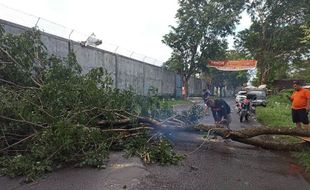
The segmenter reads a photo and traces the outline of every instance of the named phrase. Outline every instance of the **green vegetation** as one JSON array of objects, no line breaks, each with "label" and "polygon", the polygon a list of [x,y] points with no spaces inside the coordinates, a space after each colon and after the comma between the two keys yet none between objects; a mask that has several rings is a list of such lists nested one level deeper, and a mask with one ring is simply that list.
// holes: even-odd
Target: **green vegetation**
[{"label": "green vegetation", "polygon": [[180,160],[184,158],[183,156],[175,154],[171,145],[166,139],[160,137],[159,139],[152,140],[151,142],[147,142],[149,141],[149,137],[147,136],[141,136],[137,138],[125,143],[126,152],[128,156],[138,155],[142,158],[145,163],[159,163],[163,165],[168,164],[177,164]]},{"label": "green vegetation", "polygon": [[[310,43],[307,43],[308,35],[308,29],[310,19],[309,4],[307,0],[298,0],[294,1],[288,0],[277,1],[271,0],[257,0],[255,1],[246,1],[247,12],[250,14],[252,22],[250,28],[239,32],[235,44],[238,50],[258,61],[257,66],[257,77],[254,85],[265,84],[270,84],[276,79],[281,79],[294,78],[297,76],[306,76],[304,78],[308,78],[305,72],[309,67],[308,66]],[[294,75],[293,70],[301,70],[297,72],[305,75]]]},{"label": "green vegetation", "polygon": [[[104,169],[110,150],[124,150],[132,155],[140,156],[146,163],[176,164],[182,157],[174,153],[170,144],[165,140],[159,137],[150,139],[151,134],[145,126],[137,122],[138,116],[146,116],[158,118],[165,118],[171,116],[172,112],[168,105],[162,107],[155,89],[151,89],[147,97],[137,95],[130,91],[124,91],[112,88],[112,80],[108,73],[102,68],[93,69],[86,74],[81,74],[81,68],[77,62],[74,53],[70,52],[66,58],[59,58],[53,55],[48,55],[45,48],[40,40],[40,31],[32,30],[17,36],[5,33],[0,26],[0,62],[9,63],[0,67],[0,167],[0,174],[11,176],[25,176],[27,181],[33,181],[42,174],[67,165],[73,165],[78,167],[90,166]],[[128,119],[130,121],[126,125],[118,126],[112,122]],[[104,121],[107,125],[98,125],[99,121]]]},{"label": "green vegetation", "polygon": [[170,47],[173,51],[169,60],[164,65],[164,67],[180,74],[187,90],[188,87],[188,82],[191,77],[196,74],[201,73],[202,69],[206,67],[206,63],[210,60],[225,59],[225,54],[228,47],[227,42],[224,37],[232,34],[236,23],[238,23],[239,15],[242,11],[244,3],[244,0],[224,0],[226,1],[220,0],[200,1],[194,0],[179,0],[179,8],[176,15],[176,20],[177,26],[171,26],[171,30],[163,38],[163,43]]},{"label": "green vegetation", "polygon": [[309,172],[310,170],[310,151],[305,151],[301,152],[293,153],[294,157],[296,157],[301,164],[305,167],[306,172]]},{"label": "green vegetation", "polygon": [[258,121],[259,121],[266,126],[273,127],[280,127],[278,126],[285,127],[294,127],[294,123],[292,123],[291,117],[291,113],[290,102],[287,96],[291,96],[291,92],[286,91],[288,92],[283,92],[278,95],[268,97],[268,106],[266,107],[257,107],[257,117]]},{"label": "green vegetation", "polygon": [[[291,95],[292,91],[283,91],[277,95],[271,96],[268,99],[268,103],[267,107],[258,107],[257,110],[257,117],[260,122],[266,126],[271,127],[295,127],[295,125],[292,121],[291,116],[291,112],[290,103],[287,97],[287,96]],[[310,169],[310,151],[306,151],[302,152],[296,152],[292,153],[294,157],[298,158],[297,159],[305,168],[308,172]],[[294,137],[284,136],[279,136],[276,140],[286,141],[291,142],[297,142],[301,140]]]},{"label": "green vegetation", "polygon": [[[222,87],[226,86],[231,87],[241,86],[243,81],[247,81],[247,72],[223,72],[207,67],[208,60],[220,60],[231,59],[235,60],[244,59],[253,59],[257,60],[257,71],[255,80],[253,82],[255,86],[261,84],[272,84],[274,80],[287,78],[296,79],[310,80],[308,72],[309,68],[309,50],[310,46],[309,39],[310,5],[307,0],[284,0],[280,1],[268,0],[257,0],[253,1],[245,0],[211,0],[207,1],[185,0],[179,0],[179,8],[176,15],[176,25],[171,26],[171,31],[164,36],[162,42],[172,49],[172,53],[169,59],[162,67],[176,72],[181,75],[186,87],[190,77],[199,74],[201,78],[209,79],[213,86]],[[241,15],[246,10],[252,22],[250,27],[235,34],[234,32],[236,25],[240,22]],[[228,51],[227,40],[224,39],[228,35],[236,35],[235,45],[236,51]]]},{"label": "green vegetation", "polygon": [[192,104],[193,104],[192,102],[188,100],[178,99],[164,99],[161,101],[161,105],[164,106],[166,106],[171,108],[176,105]]}]

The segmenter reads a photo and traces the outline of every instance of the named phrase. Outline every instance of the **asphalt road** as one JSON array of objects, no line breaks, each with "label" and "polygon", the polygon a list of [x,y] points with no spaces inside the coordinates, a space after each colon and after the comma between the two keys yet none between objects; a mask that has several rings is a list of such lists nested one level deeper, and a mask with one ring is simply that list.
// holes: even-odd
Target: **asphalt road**
[{"label": "asphalt road", "polygon": [[[192,153],[201,143],[202,134],[184,130],[171,131],[171,136],[174,141],[177,151],[182,154],[187,155],[186,159],[178,166],[160,166],[156,165],[148,166],[147,169],[150,174],[146,176],[138,186],[138,190],[158,190],[162,189],[177,190],[257,190],[292,190],[290,189],[306,190],[310,190],[310,185],[304,178],[301,173],[301,169],[290,157],[288,153],[280,152],[274,152],[234,142],[225,142],[219,138],[205,144],[197,151]],[[240,124],[238,116],[233,109],[231,128],[236,130],[244,128],[261,126],[253,118],[250,122]],[[213,123],[211,115],[203,119],[202,123]],[[178,110],[188,108],[180,106]],[[230,101],[231,107],[233,108],[233,102]]]}]

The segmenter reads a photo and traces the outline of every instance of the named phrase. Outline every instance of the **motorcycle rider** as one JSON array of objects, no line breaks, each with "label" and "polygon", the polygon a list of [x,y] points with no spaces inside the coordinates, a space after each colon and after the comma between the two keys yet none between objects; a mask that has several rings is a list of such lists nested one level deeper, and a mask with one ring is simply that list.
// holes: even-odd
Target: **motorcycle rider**
[{"label": "motorcycle rider", "polygon": [[242,101],[240,106],[241,108],[240,112],[243,110],[244,112],[245,110],[245,115],[244,113],[240,113],[240,117],[240,122],[242,122],[244,116],[245,118],[245,120],[248,121],[249,113],[251,109],[251,100],[249,95],[246,95],[246,98]]},{"label": "motorcycle rider", "polygon": [[246,97],[242,102],[242,107],[246,108],[247,111],[250,111],[250,108],[251,104],[250,106],[251,101],[250,100],[250,96],[248,95],[246,95]]}]

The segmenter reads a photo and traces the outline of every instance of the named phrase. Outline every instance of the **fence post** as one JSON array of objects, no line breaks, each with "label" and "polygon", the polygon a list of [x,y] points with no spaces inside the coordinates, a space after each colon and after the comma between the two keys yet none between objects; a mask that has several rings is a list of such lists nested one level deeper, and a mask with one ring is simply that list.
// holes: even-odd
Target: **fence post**
[{"label": "fence post", "polygon": [[41,18],[42,17],[38,17],[37,21],[35,25],[35,28],[37,28],[39,22]]},{"label": "fence post", "polygon": [[70,46],[72,46],[71,41],[72,43],[71,36],[74,31],[73,29],[72,29],[69,35],[68,40],[68,53],[70,53],[73,48]]}]

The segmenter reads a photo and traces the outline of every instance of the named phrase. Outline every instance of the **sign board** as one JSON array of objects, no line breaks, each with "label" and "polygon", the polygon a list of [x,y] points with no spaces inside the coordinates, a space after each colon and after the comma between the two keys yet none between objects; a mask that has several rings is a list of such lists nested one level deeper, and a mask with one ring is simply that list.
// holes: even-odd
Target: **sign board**
[{"label": "sign board", "polygon": [[208,67],[213,67],[219,70],[226,71],[237,71],[248,70],[255,69],[257,64],[257,61],[255,60],[225,60],[223,61],[209,61],[208,63]]}]

